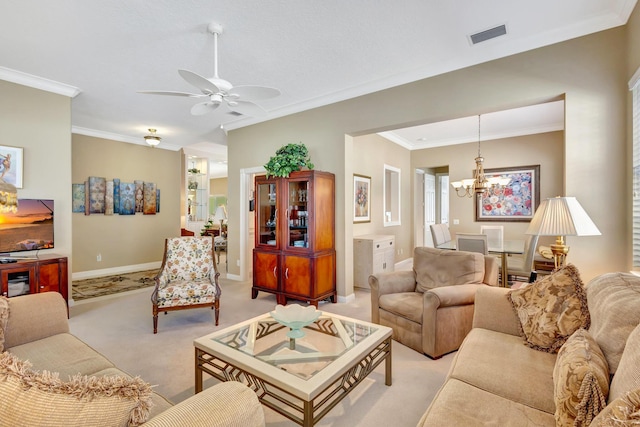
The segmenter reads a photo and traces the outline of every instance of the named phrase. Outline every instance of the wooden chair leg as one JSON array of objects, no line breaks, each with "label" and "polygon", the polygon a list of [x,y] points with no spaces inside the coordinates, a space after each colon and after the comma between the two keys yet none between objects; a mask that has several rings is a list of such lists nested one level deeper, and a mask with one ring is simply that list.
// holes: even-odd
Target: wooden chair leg
[{"label": "wooden chair leg", "polygon": [[217,299],[214,304],[213,308],[215,311],[215,315],[214,313],[215,319],[215,325],[218,326],[219,324],[219,299]]},{"label": "wooden chair leg", "polygon": [[153,315],[153,333],[156,334],[157,334],[158,316],[158,309],[157,305],[154,304],[152,309]]}]

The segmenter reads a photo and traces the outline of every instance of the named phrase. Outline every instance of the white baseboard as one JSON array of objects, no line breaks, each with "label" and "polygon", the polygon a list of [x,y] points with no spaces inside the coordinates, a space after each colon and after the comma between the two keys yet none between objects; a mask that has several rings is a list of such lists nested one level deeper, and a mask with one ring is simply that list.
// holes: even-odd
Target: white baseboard
[{"label": "white baseboard", "polygon": [[155,269],[159,269],[161,266],[161,262],[154,262],[142,264],[132,265],[116,267],[104,269],[72,273],[72,280],[81,280],[112,275],[128,273]]},{"label": "white baseboard", "polygon": [[412,258],[408,258],[399,262],[394,265],[394,269],[400,271],[408,270],[412,270],[413,266],[413,260]]},{"label": "white baseboard", "polygon": [[355,295],[353,292],[352,294],[345,296],[338,296],[337,301],[339,303],[349,303],[355,301]]}]

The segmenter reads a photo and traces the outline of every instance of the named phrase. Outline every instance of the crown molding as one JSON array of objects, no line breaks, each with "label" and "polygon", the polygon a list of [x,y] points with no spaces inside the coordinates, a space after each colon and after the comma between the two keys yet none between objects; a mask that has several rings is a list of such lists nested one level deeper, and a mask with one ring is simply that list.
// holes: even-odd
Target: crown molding
[{"label": "crown molding", "polygon": [[25,86],[42,90],[73,98],[78,95],[81,91],[79,88],[69,85],[33,75],[19,71],[0,66],[0,79]]}]

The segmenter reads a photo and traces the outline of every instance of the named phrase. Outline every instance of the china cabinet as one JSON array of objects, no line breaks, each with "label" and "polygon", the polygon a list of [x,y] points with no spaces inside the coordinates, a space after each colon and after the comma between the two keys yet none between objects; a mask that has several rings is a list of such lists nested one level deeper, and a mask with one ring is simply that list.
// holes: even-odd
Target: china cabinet
[{"label": "china cabinet", "polygon": [[288,178],[257,176],[255,182],[256,230],[255,247],[253,254],[253,277],[252,298],[256,298],[260,291],[274,293],[279,304],[285,304],[289,299],[306,301],[317,306],[319,301],[329,298],[334,302],[336,297],[335,248],[335,202],[334,197],[335,179],[333,174],[321,171],[309,170],[293,172]]}]

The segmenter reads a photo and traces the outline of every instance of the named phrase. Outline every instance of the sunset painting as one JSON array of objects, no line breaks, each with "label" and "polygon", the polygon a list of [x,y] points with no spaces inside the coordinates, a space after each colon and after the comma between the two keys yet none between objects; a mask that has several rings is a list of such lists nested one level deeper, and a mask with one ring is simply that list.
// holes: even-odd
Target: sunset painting
[{"label": "sunset painting", "polygon": [[0,253],[52,248],[54,243],[54,234],[53,217],[54,205],[53,200],[31,199],[18,199],[18,212],[0,214]]}]

